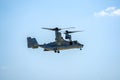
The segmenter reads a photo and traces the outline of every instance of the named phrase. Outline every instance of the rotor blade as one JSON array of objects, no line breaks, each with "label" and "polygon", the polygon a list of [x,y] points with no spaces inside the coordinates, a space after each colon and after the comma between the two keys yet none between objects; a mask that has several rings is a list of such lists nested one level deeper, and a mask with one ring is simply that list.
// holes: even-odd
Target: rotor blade
[{"label": "rotor blade", "polygon": [[54,31],[58,31],[62,29],[60,28],[57,27],[53,28],[41,28],[44,29],[51,30]]},{"label": "rotor blade", "polygon": [[67,29],[76,28],[74,27],[71,27],[67,28],[60,28],[63,29]]},{"label": "rotor blade", "polygon": [[52,28],[41,28],[43,29],[52,30]]},{"label": "rotor blade", "polygon": [[70,31],[66,30],[64,33],[64,34],[71,33],[82,32],[84,31]]},{"label": "rotor blade", "polygon": [[70,31],[71,33],[80,32],[84,32],[82,31]]},{"label": "rotor blade", "polygon": [[60,28],[56,27],[54,28],[41,28],[43,29],[52,30],[53,31],[57,31],[65,29],[76,28],[74,27],[64,28]]}]

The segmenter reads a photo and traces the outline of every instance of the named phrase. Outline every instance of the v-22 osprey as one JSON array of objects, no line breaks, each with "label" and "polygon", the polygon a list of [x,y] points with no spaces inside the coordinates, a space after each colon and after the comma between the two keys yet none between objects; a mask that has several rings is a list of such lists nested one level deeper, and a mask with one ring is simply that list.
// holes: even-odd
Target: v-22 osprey
[{"label": "v-22 osprey", "polygon": [[82,32],[80,31],[69,31],[67,30],[64,32],[65,36],[65,40],[62,36],[60,30],[65,29],[69,29],[67,28],[60,28],[57,27],[53,28],[41,28],[44,29],[50,30],[55,32],[55,41],[44,44],[38,44],[37,40],[36,39],[36,38],[27,37],[27,44],[28,48],[32,48],[35,49],[39,47],[44,48],[44,51],[54,51],[56,53],[60,53],[60,50],[64,50],[78,48],[79,48],[81,51],[84,45],[80,43],[76,40],[72,40],[72,38],[70,34],[73,33],[78,32]]}]

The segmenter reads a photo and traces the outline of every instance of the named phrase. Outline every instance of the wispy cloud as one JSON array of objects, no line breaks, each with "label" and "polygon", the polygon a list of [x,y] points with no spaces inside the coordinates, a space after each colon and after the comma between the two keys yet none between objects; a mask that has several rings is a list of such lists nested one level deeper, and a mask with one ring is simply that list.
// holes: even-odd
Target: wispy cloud
[{"label": "wispy cloud", "polygon": [[94,15],[97,16],[120,16],[120,8],[113,7],[109,7],[104,10],[98,11],[100,12],[95,12]]}]

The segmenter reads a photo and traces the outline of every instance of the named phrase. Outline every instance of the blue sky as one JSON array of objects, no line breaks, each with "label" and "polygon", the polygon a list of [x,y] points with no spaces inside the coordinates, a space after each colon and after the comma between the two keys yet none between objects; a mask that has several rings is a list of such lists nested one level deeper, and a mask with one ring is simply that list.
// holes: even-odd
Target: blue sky
[{"label": "blue sky", "polygon": [[[61,0],[0,0],[0,45],[1,43],[0,50],[0,80],[120,80],[120,42],[119,44],[120,38],[119,36],[120,32],[120,1],[118,0]],[[77,40],[85,45],[82,51],[78,49],[68,50],[63,51],[59,54],[55,54],[54,52],[45,52],[40,48],[35,50],[27,48],[26,37],[30,36],[36,38],[40,44],[50,42],[54,40],[54,32],[49,31],[40,29],[43,27],[57,27],[76,27],[75,31],[76,30],[84,30],[84,32],[80,33],[73,34],[73,39]]]}]

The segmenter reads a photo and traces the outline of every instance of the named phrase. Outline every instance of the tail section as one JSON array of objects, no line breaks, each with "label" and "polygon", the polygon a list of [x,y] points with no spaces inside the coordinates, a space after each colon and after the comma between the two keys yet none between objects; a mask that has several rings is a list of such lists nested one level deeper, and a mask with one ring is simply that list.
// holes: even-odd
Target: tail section
[{"label": "tail section", "polygon": [[38,42],[37,42],[36,38],[27,37],[27,44],[28,48],[38,48],[39,46]]}]

